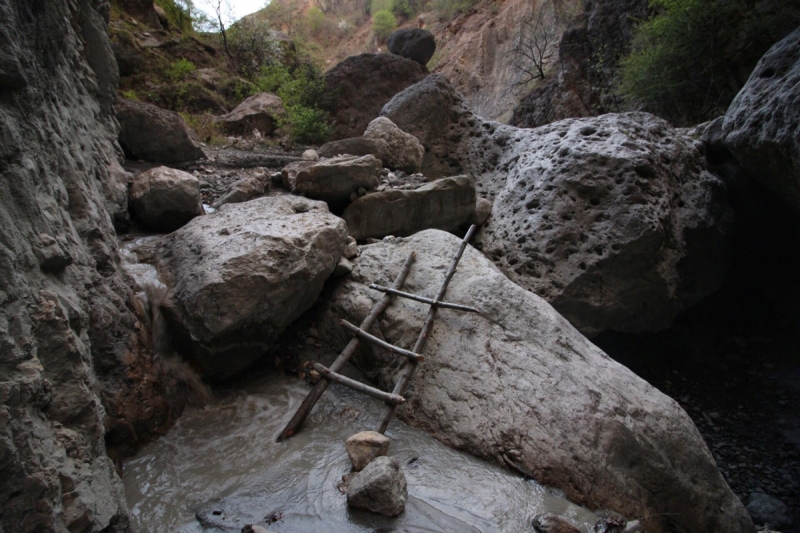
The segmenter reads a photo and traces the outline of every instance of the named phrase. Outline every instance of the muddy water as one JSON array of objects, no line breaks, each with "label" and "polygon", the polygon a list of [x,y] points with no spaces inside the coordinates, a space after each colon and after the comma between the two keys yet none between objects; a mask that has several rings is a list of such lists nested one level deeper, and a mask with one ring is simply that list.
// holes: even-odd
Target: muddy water
[{"label": "muddy water", "polygon": [[383,528],[430,532],[531,532],[530,519],[540,512],[553,512],[571,517],[588,533],[596,517],[591,513],[549,493],[535,483],[440,444],[426,434],[395,420],[387,433],[392,440],[389,454],[399,459],[408,481],[409,499],[405,513],[395,520],[348,509],[336,485],[351,467],[343,445],[347,437],[358,431],[372,428],[380,415],[381,403],[336,385],[330,387],[299,434],[283,443],[275,443],[275,438],[306,394],[309,386],[294,378],[270,374],[219,396],[203,409],[189,409],[167,435],[149,445],[125,464],[123,483],[136,531],[240,531],[245,524],[258,523],[276,532],[365,532]]}]

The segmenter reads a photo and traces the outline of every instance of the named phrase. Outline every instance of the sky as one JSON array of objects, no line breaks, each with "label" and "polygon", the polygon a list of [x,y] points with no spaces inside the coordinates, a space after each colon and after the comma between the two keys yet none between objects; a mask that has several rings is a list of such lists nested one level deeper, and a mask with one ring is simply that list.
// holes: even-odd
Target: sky
[{"label": "sky", "polygon": [[246,15],[250,14],[263,8],[267,2],[264,0],[230,0],[235,12],[235,18],[238,19]]}]

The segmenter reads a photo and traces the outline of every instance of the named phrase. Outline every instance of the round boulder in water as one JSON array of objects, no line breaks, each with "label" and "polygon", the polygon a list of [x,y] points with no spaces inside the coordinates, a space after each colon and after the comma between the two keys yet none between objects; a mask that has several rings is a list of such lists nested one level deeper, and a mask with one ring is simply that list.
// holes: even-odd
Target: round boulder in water
[{"label": "round boulder in water", "polygon": [[436,49],[436,44],[434,36],[428,31],[420,28],[415,28],[411,29],[403,29],[395,31],[389,36],[387,44],[389,52],[412,60],[424,66],[429,62]]}]

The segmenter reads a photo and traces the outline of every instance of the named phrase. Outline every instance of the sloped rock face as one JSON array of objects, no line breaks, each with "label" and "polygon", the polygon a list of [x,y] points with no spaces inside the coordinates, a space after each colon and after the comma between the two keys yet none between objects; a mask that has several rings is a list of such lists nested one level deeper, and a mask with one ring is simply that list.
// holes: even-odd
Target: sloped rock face
[{"label": "sloped rock face", "polygon": [[241,372],[261,357],[284,330],[316,301],[326,280],[333,271],[344,251],[347,235],[345,222],[329,213],[324,203],[287,195],[261,198],[244,203],[223,205],[216,213],[197,218],[171,235],[164,244],[162,269],[172,290],[166,314],[178,333],[178,351],[187,356],[204,377],[215,380],[227,379]]},{"label": "sloped rock face", "polygon": [[334,67],[325,74],[325,86],[333,96],[333,101],[327,108],[336,124],[334,138],[339,139],[361,136],[371,120],[379,116],[382,106],[400,91],[424,78],[428,73],[419,63],[393,54],[362,54],[349,57]]},{"label": "sloped rock face", "polygon": [[128,519],[122,487],[106,447],[105,435],[113,445],[118,427],[128,428],[127,446],[134,447],[156,429],[163,430],[180,411],[180,405],[169,400],[170,384],[156,373],[141,317],[136,314],[128,277],[120,269],[109,206],[119,206],[120,171],[111,105],[115,96],[117,72],[106,34],[107,1],[53,1],[34,3],[24,0],[1,0],[0,5],[0,229],[0,427],[0,528],[4,531],[128,531]]},{"label": "sloped rock face", "polygon": [[128,158],[144,160],[150,162],[172,164],[190,162],[206,157],[193,133],[188,127],[181,116],[174,112],[146,103],[120,99],[113,105],[120,124],[119,142]]},{"label": "sloped rock face", "polygon": [[131,190],[131,205],[136,217],[154,231],[171,232],[181,227],[193,218],[204,214],[199,187],[199,181],[192,174],[167,167],[156,167],[137,176],[134,181]]},{"label": "sloped rock face", "polygon": [[771,48],[758,63],[748,81],[729,107],[722,126],[725,144],[750,176],[775,193],[800,214],[800,105],[800,27]]},{"label": "sloped rock face", "polygon": [[285,112],[282,101],[277,95],[270,93],[260,93],[247,98],[231,112],[218,118],[218,123],[229,133],[240,135],[251,135],[256,128],[262,135],[269,135],[277,129],[279,117],[285,116]]},{"label": "sloped rock face", "polygon": [[[754,528],[742,504],[728,488],[695,426],[678,404],[601,352],[543,300],[513,283],[473,247],[467,248],[445,296],[447,300],[476,306],[483,312],[479,315],[440,310],[421,362],[398,414],[401,419],[428,432],[446,444],[525,473],[540,482],[563,490],[568,498],[592,508],[612,509],[630,517],[643,517],[647,532],[702,531],[752,532]],[[419,252],[403,289],[432,298],[459,244],[458,237],[430,229],[407,238],[363,246],[351,275],[335,289],[318,322],[321,336],[339,349],[349,340],[338,325],[338,318],[359,322],[380,296],[369,289],[369,283],[389,284],[411,250]],[[429,308],[404,298],[393,303],[373,333],[403,348],[413,345]],[[365,346],[355,360],[369,376],[390,391],[398,370],[397,357]]]},{"label": "sloped rock face", "polygon": [[731,216],[722,182],[708,172],[699,144],[651,114],[632,113],[562,121],[530,131],[485,121],[471,113],[444,78],[434,75],[399,94],[384,107],[383,114],[417,137],[426,148],[423,170],[429,177],[457,170],[474,175],[478,193],[494,202],[491,218],[480,234],[485,252],[516,282],[545,298],[585,334],[592,335],[607,329],[628,332],[659,330],[669,326],[676,314],[720,287],[725,273]]},{"label": "sloped rock face", "polygon": [[422,230],[434,228],[448,231],[455,230],[466,222],[475,211],[476,203],[475,187],[467,176],[440,179],[413,190],[391,190],[366,195],[349,204],[342,215],[347,224],[350,235],[357,239],[381,238],[387,235],[406,236]]}]

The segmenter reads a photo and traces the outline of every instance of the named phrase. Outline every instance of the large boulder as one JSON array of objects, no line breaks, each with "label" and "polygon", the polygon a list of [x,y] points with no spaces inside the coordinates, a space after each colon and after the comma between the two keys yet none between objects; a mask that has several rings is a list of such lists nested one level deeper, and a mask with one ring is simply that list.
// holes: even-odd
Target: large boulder
[{"label": "large boulder", "polygon": [[330,158],[340,155],[351,155],[355,156],[372,155],[380,159],[385,166],[387,164],[384,160],[389,152],[389,148],[386,142],[381,139],[368,138],[361,136],[332,141],[321,146],[317,151],[319,157]]},{"label": "large boulder", "polygon": [[[631,517],[642,517],[648,533],[720,531],[742,533],[755,530],[743,506],[728,487],[695,425],[679,405],[594,346],[542,299],[512,282],[478,251],[468,246],[446,293],[446,300],[479,307],[481,315],[440,309],[424,351],[425,359],[419,364],[398,414],[403,421],[425,430],[447,445],[512,468],[565,493],[569,499],[593,509],[610,509]],[[407,238],[397,238],[362,247],[353,272],[333,292],[317,320],[320,337],[338,349],[350,340],[337,321],[341,318],[358,323],[381,296],[369,288],[370,283],[389,285],[411,250],[418,252],[405,286],[417,294],[433,297],[461,240],[445,232],[428,230]],[[397,299],[372,332],[394,345],[408,347],[414,344],[429,306],[407,299]],[[391,390],[398,377],[397,356],[366,345],[353,361],[385,390]]]},{"label": "large boulder", "polygon": [[217,212],[194,220],[168,237],[164,244],[162,268],[172,293],[165,314],[175,330],[178,351],[187,355],[204,377],[215,380],[227,379],[241,372],[263,355],[269,347],[287,327],[316,301],[328,276],[332,273],[344,251],[347,237],[345,222],[329,213],[324,203],[288,195],[276,197],[265,197],[242,203],[224,205]]},{"label": "large boulder", "polygon": [[390,53],[398,55],[412,60],[424,66],[430,61],[436,49],[436,44],[434,36],[428,31],[420,28],[398,29],[390,35],[387,41],[387,47]]},{"label": "large boulder", "polygon": [[179,114],[150,104],[123,99],[118,99],[114,106],[117,118],[120,124],[119,142],[128,158],[144,160],[149,162],[173,164],[190,162],[206,157],[197,141],[194,133],[186,124]]},{"label": "large boulder", "polygon": [[745,85],[731,104],[724,118],[723,129],[725,136],[725,144],[748,173],[756,180],[775,193],[796,211],[800,213],[800,104],[800,27],[768,51],[759,62]]},{"label": "large boulder", "polygon": [[419,140],[399,128],[390,120],[384,117],[378,117],[370,122],[364,133],[365,138],[385,141],[387,147],[386,151],[381,159],[384,166],[393,170],[401,170],[410,174],[416,173],[420,170],[424,154],[424,149]]},{"label": "large boulder", "polygon": [[400,91],[424,78],[428,73],[419,63],[393,54],[363,54],[349,57],[329,70],[325,75],[325,86],[333,98],[326,108],[331,114],[335,124],[334,137],[338,139],[361,136],[371,120],[379,116],[382,106]]},{"label": "large boulder", "polygon": [[492,217],[480,233],[484,250],[515,282],[545,298],[582,332],[591,336],[606,329],[627,332],[653,331],[668,327],[677,314],[719,288],[725,273],[732,218],[723,183],[709,172],[699,143],[662,120],[645,113],[609,114],[594,118],[568,119],[535,129],[521,129],[483,120],[470,112],[459,95],[442,76],[434,75],[399,94],[384,107],[383,114],[419,139],[426,148],[423,170],[429,176],[457,170],[474,175],[478,193],[493,202]]},{"label": "large boulder", "polygon": [[236,135],[251,135],[257,129],[261,135],[270,135],[278,128],[279,119],[286,115],[281,98],[271,93],[264,92],[249,97],[228,114],[218,117],[217,122],[226,132]]},{"label": "large boulder", "polygon": [[389,190],[365,195],[348,205],[342,216],[347,223],[349,234],[357,239],[381,238],[387,235],[407,236],[425,229],[455,230],[466,222],[475,211],[476,203],[476,193],[472,182],[466,175],[433,181],[414,190]]},{"label": "large boulder", "polygon": [[376,188],[379,183],[379,176],[382,168],[381,161],[372,155],[358,157],[354,156],[341,156],[316,162],[299,170],[294,176],[294,180],[288,173],[289,189],[292,193],[327,202],[334,209],[339,210],[344,208],[350,200],[350,196],[361,188],[368,190]]},{"label": "large boulder", "polygon": [[397,516],[405,510],[405,506],[408,496],[406,479],[397,460],[393,458],[383,456],[375,459],[371,462],[349,482],[347,493],[347,502],[349,506],[388,516]]},{"label": "large boulder", "polygon": [[166,167],[157,167],[140,174],[134,179],[130,193],[131,204],[134,215],[151,230],[163,232],[171,232],[183,226],[195,217],[204,214],[199,186],[199,182],[197,178],[186,172]]}]

